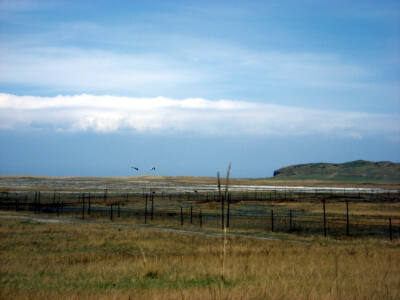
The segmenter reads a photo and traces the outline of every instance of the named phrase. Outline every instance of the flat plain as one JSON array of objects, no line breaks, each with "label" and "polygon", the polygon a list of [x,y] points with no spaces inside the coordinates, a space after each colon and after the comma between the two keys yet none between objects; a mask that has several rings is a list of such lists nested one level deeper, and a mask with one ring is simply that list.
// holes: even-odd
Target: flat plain
[{"label": "flat plain", "polygon": [[[47,205],[53,203],[53,191],[75,193],[82,199],[82,192],[103,192],[104,181],[109,188],[107,201],[116,205],[123,197],[111,197],[113,188],[115,196],[130,191],[123,186],[126,179],[83,179],[74,190],[73,183],[80,179],[40,178],[20,186],[2,187],[13,206],[2,210],[0,215],[0,295],[2,299],[275,299],[398,299],[400,295],[400,243],[396,226],[391,241],[388,235],[386,217],[399,218],[400,210],[397,194],[388,194],[379,202],[355,197],[350,204],[351,214],[351,236],[345,234],[345,224],[341,224],[336,235],[333,229],[334,221],[347,212],[341,196],[327,202],[328,234],[325,238],[322,229],[322,207],[320,198],[298,200],[295,193],[280,191],[276,202],[267,191],[237,190],[233,197],[251,196],[232,205],[232,211],[246,208],[247,215],[241,218],[233,214],[231,227],[222,231],[217,217],[220,206],[219,202],[201,203],[204,213],[209,213],[209,218],[200,228],[197,218],[191,222],[188,206],[185,206],[184,224],[180,223],[179,206],[175,211],[177,215],[155,215],[144,224],[143,199],[122,206],[120,217],[114,210],[114,218],[110,220],[106,201],[93,202],[92,215],[85,214],[82,221],[80,205],[57,216],[55,208]],[[192,183],[165,180],[163,184],[141,178],[139,191],[146,185],[158,195],[161,189],[184,193],[185,199],[181,205],[187,204],[187,195],[200,196],[191,189],[198,188],[201,192],[215,187],[212,182]],[[14,209],[12,190],[21,196],[42,191],[42,207],[36,212],[26,208]],[[300,212],[318,216],[317,228],[305,232],[288,229],[288,211],[293,212],[293,222],[300,222]],[[280,210],[283,223],[277,223],[273,233],[267,218],[256,216],[259,207],[268,212],[272,208],[279,217]],[[374,233],[357,234],[355,225],[367,228],[377,226]],[[161,197],[156,200],[158,210],[172,198]],[[365,224],[355,224],[356,219],[367,220]],[[171,199],[178,204],[182,200]],[[378,215],[380,223],[375,224]]]}]

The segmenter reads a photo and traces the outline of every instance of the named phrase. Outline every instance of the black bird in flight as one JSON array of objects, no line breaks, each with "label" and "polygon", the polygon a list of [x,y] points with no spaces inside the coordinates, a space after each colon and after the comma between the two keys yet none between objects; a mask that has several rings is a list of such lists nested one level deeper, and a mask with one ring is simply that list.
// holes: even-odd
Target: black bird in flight
[{"label": "black bird in flight", "polygon": [[130,167],[137,171],[139,171],[139,168],[135,167]]},{"label": "black bird in flight", "polygon": [[155,171],[157,169],[153,166],[151,169],[151,171]]}]

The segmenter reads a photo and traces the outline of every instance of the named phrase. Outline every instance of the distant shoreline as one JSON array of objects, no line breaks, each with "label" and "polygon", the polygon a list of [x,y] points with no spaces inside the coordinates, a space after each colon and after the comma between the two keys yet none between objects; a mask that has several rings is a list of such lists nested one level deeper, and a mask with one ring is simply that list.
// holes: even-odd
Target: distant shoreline
[{"label": "distant shoreline", "polygon": [[[186,176],[139,175],[133,176],[93,177],[95,176],[50,176],[28,175],[0,175],[0,190],[28,190],[61,188],[65,190],[74,190],[82,188],[85,186],[123,186],[131,184],[135,185],[139,183],[146,185],[161,183],[165,185],[172,184],[187,184],[210,185],[215,185],[218,180],[214,177]],[[400,181],[380,180],[357,180],[353,181],[349,180],[344,181],[336,180],[294,179],[270,177],[271,178],[230,178],[230,185],[267,186],[272,186],[283,187],[281,186],[294,187],[304,186],[307,187],[336,187],[351,188],[349,187],[370,188],[400,189]],[[70,186],[70,188],[65,189],[65,186]],[[80,188],[74,188],[75,185]]]}]

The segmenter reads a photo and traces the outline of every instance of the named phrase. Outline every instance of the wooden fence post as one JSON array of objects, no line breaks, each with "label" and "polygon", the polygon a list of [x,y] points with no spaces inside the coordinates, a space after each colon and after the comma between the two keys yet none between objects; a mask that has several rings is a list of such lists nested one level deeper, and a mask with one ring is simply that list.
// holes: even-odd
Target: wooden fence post
[{"label": "wooden fence post", "polygon": [[39,190],[38,195],[38,211],[40,214],[41,210],[41,202],[40,204],[41,200],[41,195]]},{"label": "wooden fence post", "polygon": [[59,216],[60,210],[60,191],[58,195],[57,208],[57,216]]},{"label": "wooden fence post", "polygon": [[326,228],[326,209],[325,204],[326,200],[324,199],[323,199],[323,221],[324,237],[328,236],[327,235]]},{"label": "wooden fence post", "polygon": [[271,213],[270,217],[271,221],[271,232],[274,232],[274,213],[273,209],[271,209]]},{"label": "wooden fence post", "polygon": [[392,226],[391,217],[389,217],[389,235],[391,242],[392,240]]},{"label": "wooden fence post", "polygon": [[87,212],[89,216],[91,213],[91,194],[89,191],[88,200],[88,211]]},{"label": "wooden fence post", "polygon": [[110,204],[110,219],[112,222],[113,218],[113,204]]},{"label": "wooden fence post", "polygon": [[190,223],[193,224],[193,215],[192,204],[190,207]]},{"label": "wooden fence post", "polygon": [[54,208],[56,197],[56,193],[54,190],[53,195],[53,206]]},{"label": "wooden fence post", "polygon": [[36,214],[38,210],[38,203],[37,205],[38,199],[38,193],[36,190],[35,194],[34,203],[34,213]]},{"label": "wooden fence post", "polygon": [[36,209],[36,200],[37,196],[35,191],[34,198],[31,205],[30,206],[30,207],[35,213]]},{"label": "wooden fence post", "polygon": [[348,204],[348,200],[346,200],[346,235],[348,236],[350,235],[349,228],[349,211]]},{"label": "wooden fence post", "polygon": [[144,212],[145,218],[145,224],[147,224],[147,206],[148,200],[148,196],[146,193],[145,198],[145,214]]},{"label": "wooden fence post", "polygon": [[5,202],[5,204],[8,210],[8,206],[9,194],[7,190],[5,193],[6,196],[4,197],[6,197]]},{"label": "wooden fence post", "polygon": [[153,221],[154,215],[154,191],[153,194],[151,196],[151,221]]},{"label": "wooden fence post", "polygon": [[221,203],[221,229],[224,229],[225,227],[224,212],[225,214],[224,209],[224,201],[225,203],[224,195],[221,195],[220,199]]},{"label": "wooden fence post", "polygon": [[226,227],[229,228],[230,226],[230,201],[231,197],[230,193],[228,193],[227,198],[227,220]]},{"label": "wooden fence post", "polygon": [[293,230],[292,223],[292,210],[289,210],[289,231],[292,231]]},{"label": "wooden fence post", "polygon": [[184,222],[183,215],[183,208],[181,205],[180,210],[180,217],[181,225],[182,227]]},{"label": "wooden fence post", "polygon": [[85,216],[85,194],[83,193],[81,197],[82,199],[82,220],[84,220]]},{"label": "wooden fence post", "polygon": [[202,211],[200,208],[199,219],[200,227],[201,229],[203,224],[202,217]]}]

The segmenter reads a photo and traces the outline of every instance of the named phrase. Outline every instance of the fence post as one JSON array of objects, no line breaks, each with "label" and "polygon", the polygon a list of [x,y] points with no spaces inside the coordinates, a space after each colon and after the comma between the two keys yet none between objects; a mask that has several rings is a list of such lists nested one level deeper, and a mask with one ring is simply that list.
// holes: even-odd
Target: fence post
[{"label": "fence post", "polygon": [[36,190],[33,204],[33,209],[35,214],[39,213],[39,204],[40,198],[38,190],[37,192]]},{"label": "fence post", "polygon": [[225,227],[224,212],[224,201],[225,203],[224,195],[221,195],[220,199],[221,203],[221,229],[224,229]]},{"label": "fence post", "polygon": [[230,226],[230,202],[231,196],[228,192],[227,199],[227,219],[226,223],[227,221],[226,227],[229,228]]},{"label": "fence post", "polygon": [[81,197],[82,199],[82,219],[83,221],[85,217],[84,212],[85,214],[85,199],[84,201],[85,197],[85,194],[83,193]]},{"label": "fence post", "polygon": [[328,236],[327,235],[326,228],[326,211],[325,204],[326,200],[324,198],[323,200],[323,221],[324,237]]},{"label": "fence post", "polygon": [[88,209],[87,212],[89,216],[91,213],[91,194],[89,191],[88,200]]},{"label": "fence post", "polygon": [[183,209],[181,205],[180,210],[181,224],[182,227],[184,222],[183,217]]},{"label": "fence post", "polygon": [[37,212],[37,191],[35,191],[35,195],[33,204],[33,208],[35,215]]},{"label": "fence post", "polygon": [[392,226],[391,217],[389,217],[389,233],[390,241],[392,241]]},{"label": "fence post", "polygon": [[346,235],[348,236],[350,235],[349,230],[349,211],[348,204],[348,200],[346,200]]},{"label": "fence post", "polygon": [[274,212],[272,208],[271,210],[271,217],[270,215],[271,221],[271,232],[274,232]]},{"label": "fence post", "polygon": [[145,224],[147,224],[147,208],[148,200],[148,196],[146,193],[145,198]]},{"label": "fence post", "polygon": [[151,221],[153,221],[154,213],[154,191],[153,194],[151,196]]},{"label": "fence post", "polygon": [[201,229],[203,224],[202,217],[202,211],[200,208],[199,219],[200,227]]},{"label": "fence post", "polygon": [[8,208],[8,204],[9,196],[8,191],[5,192],[6,197],[5,202],[6,207]]},{"label": "fence post", "polygon": [[119,206],[117,206],[118,212],[118,218],[120,218],[120,203],[119,201],[117,205]]},{"label": "fence post", "polygon": [[60,191],[58,195],[57,208],[57,216],[59,216],[60,204]]},{"label": "fence post", "polygon": [[41,202],[40,204],[41,199],[40,190],[38,193],[38,211],[40,214],[41,210]]},{"label": "fence post", "polygon": [[193,224],[193,215],[192,204],[190,207],[190,223]]},{"label": "fence post", "polygon": [[113,218],[113,204],[110,204],[110,219],[112,222]]},{"label": "fence post", "polygon": [[36,192],[35,203],[35,213],[39,213],[39,200],[40,202],[39,197],[39,192]]},{"label": "fence post", "polygon": [[289,231],[292,231],[293,227],[292,226],[292,210],[289,210]]}]

